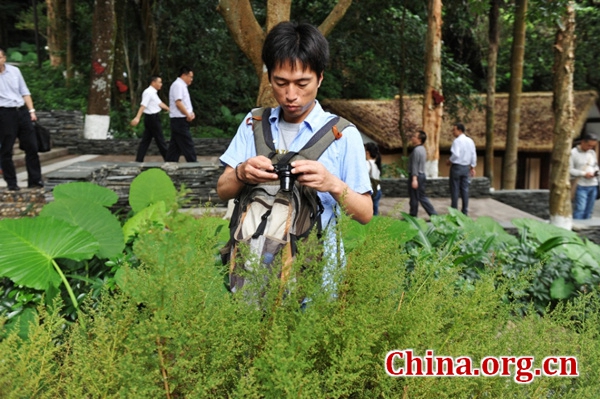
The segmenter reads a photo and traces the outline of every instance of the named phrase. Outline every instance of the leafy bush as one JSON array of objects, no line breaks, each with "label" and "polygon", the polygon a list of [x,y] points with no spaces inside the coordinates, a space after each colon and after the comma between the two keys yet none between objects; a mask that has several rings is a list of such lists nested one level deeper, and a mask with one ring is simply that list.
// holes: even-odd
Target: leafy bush
[{"label": "leafy bush", "polygon": [[501,226],[490,218],[484,217],[473,220],[454,209],[450,209],[450,214],[433,216],[429,225],[406,214],[402,214],[420,233],[405,246],[405,251],[410,254],[408,268],[422,255],[422,251],[439,251],[447,256],[454,267],[460,268],[461,283],[470,284],[481,277],[482,273],[494,274],[499,282],[509,282],[504,300],[520,303],[519,311],[524,313],[531,303],[537,312],[543,313],[557,305],[560,300],[571,299],[586,293],[599,294],[597,287],[600,282],[600,247],[588,240],[583,240],[573,232],[530,219],[517,219],[512,221],[519,229],[519,238],[510,236]]},{"label": "leafy bush", "polygon": [[87,75],[77,74],[69,86],[66,85],[64,68],[59,67],[57,68],[50,66],[49,61],[45,61],[39,70],[36,66],[31,64],[21,65],[20,68],[26,82],[31,93],[36,108],[40,110],[78,110],[85,113],[87,106],[87,96],[88,90]]},{"label": "leafy bush", "polygon": [[[510,397],[595,398],[599,389],[600,344],[598,312],[584,313],[599,306],[597,297],[584,294],[558,306],[544,318],[531,311],[519,316],[516,305],[502,300],[513,281],[496,281],[494,273],[482,273],[467,284],[456,284],[464,279],[463,270],[453,252],[461,238],[444,246],[442,238],[416,220],[400,221],[380,216],[364,227],[342,218],[339,225],[347,252],[347,267],[333,271],[332,284],[322,284],[323,263],[317,260],[314,241],[300,246],[293,278],[283,291],[275,276],[258,297],[251,287],[233,296],[224,289],[224,270],[217,258],[218,249],[227,238],[226,221],[206,216],[197,219],[177,212],[165,212],[136,223],[132,247],[139,264],[124,263],[117,275],[118,289],[104,292],[96,307],[87,306],[77,322],[70,325],[60,313],[60,298],[32,317],[27,340],[20,338],[15,330],[0,342],[0,397],[212,397],[459,397]],[[532,355],[538,360],[551,355],[570,355],[578,358],[580,378],[537,378],[530,384],[517,384],[510,378],[391,378],[384,371],[384,357],[389,350],[409,348],[422,356],[427,349],[446,356],[469,356],[476,362],[484,356]],[[485,222],[462,226],[471,233],[486,230],[489,236],[502,235]],[[302,298],[311,298],[306,308],[299,306]],[[473,258],[472,268],[487,262]],[[415,255],[413,241],[419,242],[421,250]],[[515,242],[504,235],[499,241]]]}]

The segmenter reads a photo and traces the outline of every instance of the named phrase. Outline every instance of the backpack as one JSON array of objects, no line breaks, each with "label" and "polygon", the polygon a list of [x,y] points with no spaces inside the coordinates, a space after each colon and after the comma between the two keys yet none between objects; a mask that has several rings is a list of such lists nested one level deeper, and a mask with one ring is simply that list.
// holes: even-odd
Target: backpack
[{"label": "backpack", "polygon": [[337,116],[316,132],[303,148],[297,152],[278,153],[274,147],[271,126],[268,120],[271,113],[271,108],[257,108],[252,111],[252,122],[257,155],[264,155],[271,159],[275,168],[281,170],[279,180],[255,185],[246,185],[234,201],[235,205],[229,225],[230,238],[227,244],[221,250],[222,263],[229,266],[229,289],[234,293],[244,285],[244,278],[238,274],[240,270],[252,271],[252,261],[239,256],[239,244],[248,245],[251,253],[259,257],[261,264],[271,270],[273,261],[281,253],[283,266],[280,275],[282,282],[287,281],[293,260],[297,251],[297,241],[308,237],[314,227],[319,238],[322,230],[321,217],[324,209],[315,189],[300,185],[286,168],[293,161],[302,159],[317,160],[330,144],[341,137],[341,131],[351,123]]}]

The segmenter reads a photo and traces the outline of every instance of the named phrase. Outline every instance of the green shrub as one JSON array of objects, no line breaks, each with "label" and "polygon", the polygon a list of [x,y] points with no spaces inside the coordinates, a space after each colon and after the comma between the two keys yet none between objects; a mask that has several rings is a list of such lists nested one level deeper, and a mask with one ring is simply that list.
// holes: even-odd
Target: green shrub
[{"label": "green shrub", "polygon": [[[0,344],[0,398],[123,397],[148,398],[165,397],[167,388],[171,397],[209,398],[230,397],[298,397],[367,398],[374,397],[447,398],[502,397],[594,398],[600,388],[600,357],[599,322],[596,298],[585,294],[555,308],[552,313],[541,318],[535,311],[519,316],[515,305],[502,300],[510,282],[498,282],[490,272],[466,285],[457,285],[464,270],[453,262],[451,251],[422,249],[420,256],[412,258],[411,271],[406,268],[409,255],[399,249],[419,234],[414,225],[382,217],[349,236],[346,268],[333,272],[334,285],[322,286],[322,263],[316,260],[314,242],[301,246],[292,279],[282,293],[277,278],[257,297],[250,291],[232,295],[223,288],[225,271],[215,255],[226,236],[221,219],[172,213],[164,217],[163,224],[139,228],[132,248],[141,265],[124,265],[118,279],[119,288],[112,292],[105,291],[96,308],[88,307],[80,322],[68,325],[55,307],[41,310],[30,329],[28,339],[22,339],[13,331]],[[578,357],[580,378],[537,377],[531,384],[516,384],[512,377],[430,378],[391,378],[384,371],[384,357],[389,350],[410,348],[421,357],[428,349],[445,356],[470,356],[475,363],[484,356],[531,355],[538,361],[549,355],[570,355]],[[349,231],[349,222],[343,219],[340,228],[345,238]],[[300,307],[301,298],[310,297],[307,308]]]},{"label": "green shrub", "polygon": [[48,111],[53,110],[78,110],[85,113],[87,108],[88,79],[88,75],[77,74],[68,87],[66,84],[64,67],[51,67],[49,61],[45,61],[40,69],[35,65],[29,64],[20,66],[21,70],[32,96],[36,109]]}]

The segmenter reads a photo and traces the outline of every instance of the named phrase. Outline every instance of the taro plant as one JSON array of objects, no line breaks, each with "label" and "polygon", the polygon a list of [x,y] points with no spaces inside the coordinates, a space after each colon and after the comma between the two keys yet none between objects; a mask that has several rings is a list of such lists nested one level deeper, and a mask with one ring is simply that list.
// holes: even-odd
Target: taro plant
[{"label": "taro plant", "polygon": [[78,182],[57,186],[54,190],[55,201],[44,206],[39,216],[34,218],[6,219],[0,221],[0,276],[9,278],[15,285],[44,292],[50,298],[54,298],[61,283],[67,292],[74,310],[79,311],[79,301],[74,292],[65,267],[60,265],[70,260],[75,262],[86,261],[96,256],[107,258],[117,256],[124,248],[122,229],[118,220],[105,208],[114,204],[118,198],[116,194],[110,190],[90,183]]},{"label": "taro plant", "polygon": [[164,228],[167,210],[176,203],[177,194],[171,179],[160,169],[151,169],[142,173],[132,182],[130,190],[130,204],[135,214],[123,228],[116,216],[107,209],[118,201],[117,194],[106,188],[87,182],[69,183],[55,187],[53,191],[54,201],[45,205],[38,217],[26,219],[6,219],[0,221],[0,276],[4,292],[0,300],[0,314],[5,314],[9,320],[9,325],[15,325],[20,320],[22,326],[32,319],[36,307],[41,301],[41,293],[45,295],[46,303],[50,304],[63,286],[69,299],[63,311],[73,320],[78,316],[81,301],[90,294],[97,300],[103,288],[114,286],[116,273],[123,262],[135,258],[130,246],[125,247],[148,222]]}]

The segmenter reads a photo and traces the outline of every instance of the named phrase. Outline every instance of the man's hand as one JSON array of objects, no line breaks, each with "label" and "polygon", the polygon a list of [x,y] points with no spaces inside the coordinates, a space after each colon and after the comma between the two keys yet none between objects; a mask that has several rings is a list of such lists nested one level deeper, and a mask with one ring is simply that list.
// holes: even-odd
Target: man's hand
[{"label": "man's hand", "polygon": [[236,173],[236,177],[244,183],[249,184],[257,184],[272,181],[278,179],[278,175],[273,172],[273,168],[272,161],[268,158],[262,155],[260,156],[252,157],[237,166],[234,171]]},{"label": "man's hand", "polygon": [[472,167],[471,167],[470,171],[470,175],[471,177],[475,177],[476,173],[476,169]]},{"label": "man's hand", "polygon": [[140,118],[139,117],[135,117],[135,118],[131,120],[130,125],[133,126],[137,126],[139,124],[140,120]]},{"label": "man's hand", "polygon": [[419,186],[418,181],[417,179],[413,179],[411,183],[411,187],[416,190]]},{"label": "man's hand", "polygon": [[328,171],[323,164],[317,161],[307,160],[298,160],[291,163],[293,168],[291,172],[297,175],[297,181],[301,184],[315,189],[320,192],[328,192],[337,202],[342,204],[347,213],[355,220],[363,224],[368,223],[373,216],[373,204],[371,196],[369,192],[361,194],[354,191],[343,181]]},{"label": "man's hand", "polygon": [[195,119],[195,114],[196,113],[192,112],[188,114],[186,118],[187,121],[190,122]]},{"label": "man's hand", "polygon": [[301,184],[315,189],[320,192],[328,192],[333,193],[342,190],[340,183],[344,183],[328,171],[323,164],[317,161],[307,160],[292,161],[292,173],[297,175],[297,181]]}]

